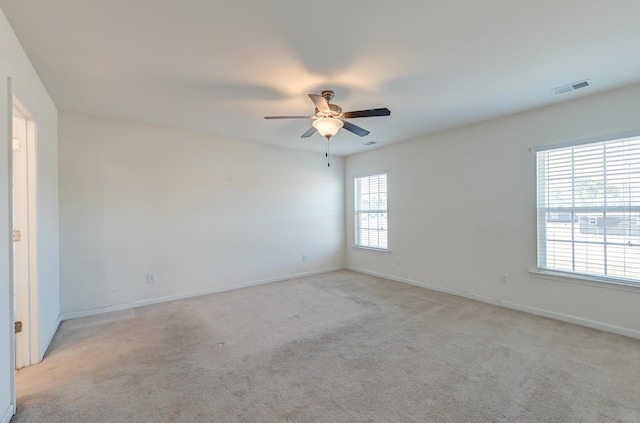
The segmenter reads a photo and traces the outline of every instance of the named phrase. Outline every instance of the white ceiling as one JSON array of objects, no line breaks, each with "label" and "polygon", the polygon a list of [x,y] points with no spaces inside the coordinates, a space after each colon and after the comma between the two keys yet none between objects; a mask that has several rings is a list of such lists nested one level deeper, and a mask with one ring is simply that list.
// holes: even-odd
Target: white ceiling
[{"label": "white ceiling", "polygon": [[[312,115],[314,106],[306,94],[333,88],[336,94],[333,101],[346,111],[383,107],[391,109],[391,117],[355,118],[352,122],[371,131],[364,139],[342,129],[332,141],[332,153],[346,155],[373,148],[362,144],[372,140],[379,146],[454,127],[615,88],[640,81],[640,0],[397,0],[393,1],[217,0],[0,0],[0,5],[59,109],[162,125],[199,132],[314,151],[324,152],[324,140],[319,134],[303,140],[299,138],[310,126],[310,120],[263,120],[264,115]],[[592,86],[558,96],[553,92],[555,87],[588,79]]]}]

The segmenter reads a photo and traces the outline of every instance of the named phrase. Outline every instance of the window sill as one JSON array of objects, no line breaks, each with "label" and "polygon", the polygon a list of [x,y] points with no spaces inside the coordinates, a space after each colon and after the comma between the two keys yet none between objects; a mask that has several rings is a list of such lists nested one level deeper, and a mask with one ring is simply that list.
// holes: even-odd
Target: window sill
[{"label": "window sill", "polygon": [[565,282],[574,283],[602,288],[620,290],[630,292],[640,293],[640,284],[629,283],[612,279],[602,278],[595,276],[573,274],[560,272],[556,272],[548,270],[533,269],[528,271],[531,276],[538,278]]},{"label": "window sill", "polygon": [[370,251],[380,253],[386,254],[390,254],[391,252],[392,251],[388,249],[384,249],[369,247],[354,245],[353,247],[354,249]]}]

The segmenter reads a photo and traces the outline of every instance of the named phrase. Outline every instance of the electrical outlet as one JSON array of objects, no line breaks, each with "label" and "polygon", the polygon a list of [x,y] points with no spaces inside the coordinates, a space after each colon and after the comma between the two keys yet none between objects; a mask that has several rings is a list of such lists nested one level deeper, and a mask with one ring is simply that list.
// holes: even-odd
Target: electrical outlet
[{"label": "electrical outlet", "polygon": [[306,255],[302,255],[302,262],[306,262],[307,260],[307,259]]},{"label": "electrical outlet", "polygon": [[147,283],[155,283],[156,281],[156,274],[154,273],[148,273],[147,276]]},{"label": "electrical outlet", "polygon": [[400,258],[396,258],[396,265],[400,266],[401,264],[401,260]]},{"label": "electrical outlet", "polygon": [[501,276],[501,284],[506,285],[508,285],[508,275],[505,273],[504,272]]}]

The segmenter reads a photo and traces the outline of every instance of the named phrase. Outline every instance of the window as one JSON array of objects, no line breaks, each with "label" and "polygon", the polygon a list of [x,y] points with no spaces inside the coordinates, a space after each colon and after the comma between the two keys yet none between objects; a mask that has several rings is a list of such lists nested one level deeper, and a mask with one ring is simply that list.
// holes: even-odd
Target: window
[{"label": "window", "polygon": [[640,135],[611,140],[551,149],[537,152],[538,267],[542,271],[565,272],[593,277],[604,281],[640,285]]},{"label": "window", "polygon": [[354,177],[355,209],[355,243],[357,247],[387,250],[388,246],[387,201],[387,172],[368,176],[358,177]]}]

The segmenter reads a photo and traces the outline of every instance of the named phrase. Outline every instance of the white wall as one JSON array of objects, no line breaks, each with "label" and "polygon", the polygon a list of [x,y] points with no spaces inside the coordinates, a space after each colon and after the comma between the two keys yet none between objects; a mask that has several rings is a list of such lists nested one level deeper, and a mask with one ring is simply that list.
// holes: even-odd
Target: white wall
[{"label": "white wall", "polygon": [[[323,154],[305,153],[231,139],[220,138],[136,123],[60,112],[60,180],[62,309],[66,317],[80,316],[77,312],[111,306],[138,304],[165,297],[175,298],[200,292],[211,292],[313,272],[344,267],[344,221],[343,158],[334,158],[329,169]],[[146,273],[157,273],[157,283],[146,282]]]},{"label": "white wall", "polygon": [[[476,296],[491,302],[500,302],[509,306],[640,337],[640,289],[619,289],[600,284],[581,283],[533,277],[528,270],[536,268],[535,154],[529,151],[530,147],[623,132],[640,128],[640,84],[624,89],[587,97],[524,113],[448,131],[348,157],[345,163],[347,184],[347,264],[350,268],[468,296]],[[391,255],[353,249],[353,191],[350,180],[352,175],[389,169],[389,246]],[[500,284],[501,274],[508,274],[508,286]]]},{"label": "white wall", "polygon": [[3,13],[0,10],[0,70],[2,89],[0,89],[0,111],[2,118],[0,128],[0,306],[0,379],[0,421],[6,417],[5,413],[11,402],[9,380],[14,370],[11,361],[10,338],[13,323],[9,321],[8,311],[13,304],[8,292],[11,284],[9,269],[9,258],[10,234],[8,208],[9,182],[8,153],[10,136],[6,120],[10,102],[5,89],[7,76],[12,77],[14,92],[37,118],[37,174],[39,188],[37,195],[39,251],[39,348],[41,357],[48,347],[48,343],[56,329],[59,315],[58,203],[57,178],[57,111],[45,88],[20,45]]}]

